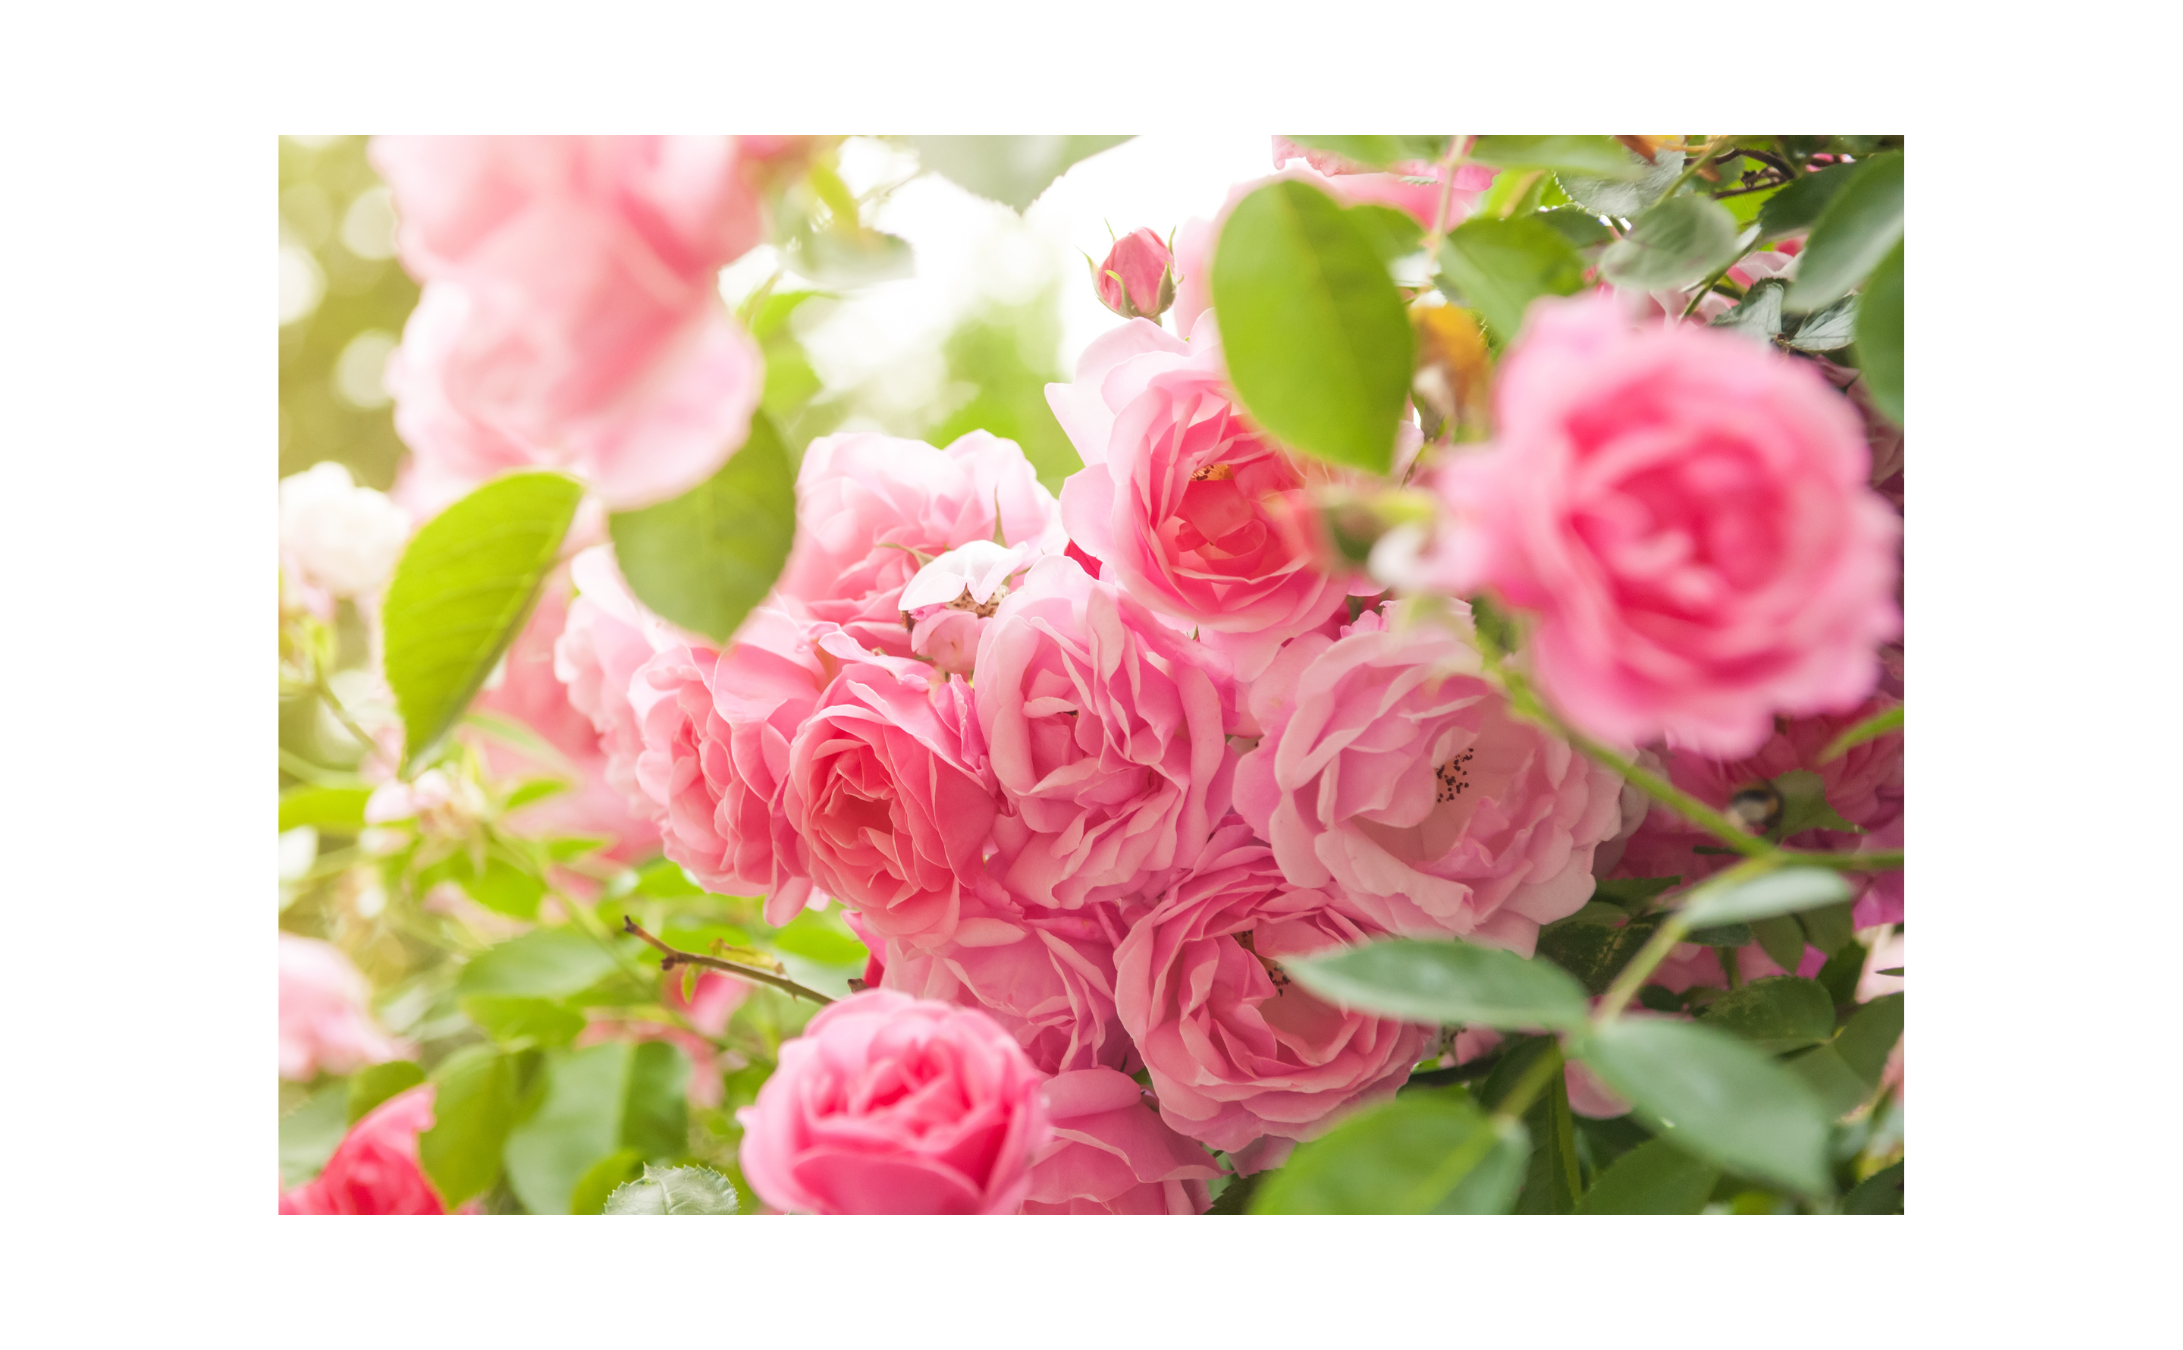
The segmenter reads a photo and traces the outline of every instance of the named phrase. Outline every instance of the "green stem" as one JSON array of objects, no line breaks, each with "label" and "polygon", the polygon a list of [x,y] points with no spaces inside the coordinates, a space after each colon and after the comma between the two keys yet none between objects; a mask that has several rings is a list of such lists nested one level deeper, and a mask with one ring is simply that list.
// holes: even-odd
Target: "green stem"
[{"label": "green stem", "polygon": [[1683,911],[1708,895],[1735,887],[1782,865],[1782,855],[1778,851],[1768,856],[1750,857],[1692,889],[1683,899],[1682,908],[1669,912],[1661,926],[1613,982],[1592,1015],[1595,1025],[1605,1024],[1619,1015],[1662,961],[1683,941],[1690,927]]},{"label": "green stem", "polygon": [[1506,1119],[1520,1119],[1563,1066],[1564,1060],[1558,1042],[1550,1041],[1544,1050],[1526,1070],[1495,1110],[1495,1116]]},{"label": "green stem", "polygon": [[1756,233],[1752,237],[1752,244],[1745,247],[1704,281],[1702,285],[1696,290],[1680,315],[1678,320],[1688,320],[1695,310],[1736,264],[1743,260],[1755,246],[1757,238]]}]

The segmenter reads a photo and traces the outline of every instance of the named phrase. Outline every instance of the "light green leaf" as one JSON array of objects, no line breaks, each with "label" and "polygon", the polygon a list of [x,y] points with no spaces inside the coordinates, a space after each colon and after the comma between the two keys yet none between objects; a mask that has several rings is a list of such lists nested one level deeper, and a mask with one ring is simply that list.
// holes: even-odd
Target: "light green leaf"
[{"label": "light green leaf", "polygon": [[1689,1156],[1665,1140],[1654,1139],[1629,1150],[1606,1168],[1578,1203],[1577,1214],[1697,1214],[1703,1210],[1721,1174],[1717,1167]]},{"label": "light green leaf", "polygon": [[543,580],[550,571],[583,490],[573,479],[551,472],[517,472],[489,481],[427,522],[409,541],[386,593],[383,610],[385,675],[401,709],[406,734],[405,766],[428,754],[464,711],[527,618]]},{"label": "light green leaf", "polygon": [[1557,179],[1569,197],[1593,215],[1633,219],[1654,203],[1680,177],[1688,158],[1682,151],[1661,151],[1655,163],[1649,164],[1635,153],[1624,149],[1626,163],[1638,171],[1636,176],[1599,177],[1562,173]]},{"label": "light green leaf", "polygon": [[1799,968],[1807,942],[1806,933],[1794,916],[1776,915],[1767,918],[1752,920],[1749,926],[1765,954],[1785,971],[1793,972]]},{"label": "light green leaf", "polygon": [[472,1046],[458,1051],[435,1068],[434,1126],[418,1136],[418,1157],[422,1168],[450,1209],[491,1188],[501,1174],[503,1145],[519,1109],[517,1074],[515,1061],[487,1047]]},{"label": "light green leaf", "polygon": [[1446,136],[1418,135],[1394,136],[1292,136],[1286,138],[1299,146],[1331,152],[1367,168],[1382,169],[1399,162],[1424,160],[1437,161],[1446,153],[1450,137]]},{"label": "light green leaf", "polygon": [[1835,811],[1825,794],[1823,778],[1811,769],[1796,769],[1780,775],[1770,781],[1782,800],[1782,812],[1778,827],[1779,836],[1786,838],[1813,829],[1862,834],[1862,828],[1842,817]]},{"label": "light green leaf", "polygon": [[1778,239],[1808,228],[1819,219],[1835,195],[1847,183],[1858,165],[1835,165],[1816,174],[1804,175],[1788,183],[1770,197],[1760,211],[1757,218],[1763,240]]},{"label": "light green leaf", "polygon": [[1852,1015],[1835,1041],[1835,1048],[1849,1068],[1872,1089],[1879,1085],[1888,1057],[1902,1036],[1904,1023],[1904,994],[1897,993],[1874,999],[1864,1004]]},{"label": "light green leaf", "polygon": [[1712,320],[1710,326],[1735,332],[1763,344],[1769,343],[1782,331],[1783,323],[1782,303],[1788,285],[1784,280],[1769,277],[1756,282],[1737,305]]},{"label": "light green leaf", "polygon": [[478,903],[493,911],[528,921],[536,921],[540,901],[546,890],[543,880],[498,857],[489,857],[484,873],[474,873],[462,881],[463,889]]},{"label": "light green leaf", "polygon": [[1706,1026],[1663,1019],[1623,1017],[1609,1022],[1576,1041],[1573,1049],[1611,1089],[1632,1103],[1644,1120],[1681,1150],[1751,1177],[1815,1196],[1830,1189],[1825,1159],[1828,1120],[1808,1089],[1791,1071],[1728,1034]]},{"label": "light green leaf", "polygon": [[278,1157],[283,1186],[292,1187],[304,1183],[319,1172],[344,1137],[349,1123],[346,1111],[348,1087],[343,1081],[329,1083],[278,1121]]},{"label": "light green leaf", "polygon": [[1855,171],[1820,216],[1798,258],[1797,278],[1785,303],[1792,313],[1821,309],[1853,289],[1886,258],[1904,236],[1904,157],[1901,153],[1879,154],[1855,166]]},{"label": "light green leaf", "polygon": [[1417,1022],[1484,1025],[1501,1028],[1549,1027],[1566,1028],[1582,1024],[1588,1012],[1585,992],[1574,978],[1549,963],[1526,960],[1509,952],[1451,940],[1388,939],[1316,957],[1286,960],[1283,965],[1293,978],[1322,997],[1343,1006]]},{"label": "light green leaf", "polygon": [[1852,943],[1854,935],[1853,904],[1846,901],[1802,911],[1797,917],[1806,935],[1808,944],[1830,958]]},{"label": "light green leaf", "polygon": [[589,1169],[621,1147],[621,1115],[635,1046],[625,1041],[613,1041],[575,1050],[552,1052],[546,1057],[544,1091],[538,1109],[508,1134],[504,1154],[509,1184],[526,1209],[535,1214],[570,1213],[575,1187]]},{"label": "light green leaf", "polygon": [[747,441],[712,478],[677,498],[639,511],[614,513],[608,521],[619,568],[636,596],[655,612],[681,627],[725,643],[731,640],[749,610],[763,599],[778,577],[793,542],[796,504],[793,469],[776,427],[762,414],[754,415]]},{"label": "light green leaf", "polygon": [[916,149],[923,165],[977,194],[1023,211],[1057,178],[1078,161],[1130,140],[1132,136],[988,136],[911,136],[906,138]]},{"label": "light green leaf", "polygon": [[549,1048],[569,1044],[586,1024],[582,1014],[549,999],[516,995],[471,995],[458,1001],[465,1016],[506,1048]]},{"label": "light green leaf", "polygon": [[639,1178],[645,1166],[642,1153],[633,1148],[623,1147],[587,1169],[571,1191],[570,1214],[594,1215],[603,1213],[605,1205],[613,1194]]},{"label": "light green leaf", "polygon": [[1837,350],[1852,343],[1860,298],[1851,294],[1805,319],[1782,341],[1800,351],[1819,353]]},{"label": "light green leaf", "polygon": [[492,994],[560,998],[582,992],[619,968],[612,954],[597,942],[577,931],[564,928],[537,929],[494,947],[472,960],[463,970],[456,986],[460,995]]},{"label": "light green leaf", "polygon": [[1834,1001],[1827,991],[1815,981],[1788,976],[1757,979],[1704,1004],[1699,1017],[1703,1024],[1732,1032],[1767,1053],[1778,1053],[1828,1041],[1834,1034]]},{"label": "light green leaf", "polygon": [[279,827],[281,833],[302,826],[310,826],[329,833],[356,834],[364,827],[363,810],[372,790],[368,788],[344,788],[306,785],[292,789],[280,796]]},{"label": "light green leaf", "polygon": [[1300,1145],[1288,1163],[1265,1179],[1249,1199],[1254,1214],[1354,1214],[1505,1213],[1521,1185],[1529,1152],[1525,1129],[1515,1121],[1489,1118],[1463,1098],[1439,1092],[1419,1092],[1355,1113],[1323,1137]]},{"label": "light green leaf", "polygon": [[1837,872],[1817,868],[1792,868],[1765,874],[1739,884],[1701,896],[1680,912],[1692,928],[1732,922],[1749,922],[1853,898],[1850,886]]},{"label": "light green leaf", "polygon": [[1615,236],[1594,214],[1580,208],[1567,207],[1539,211],[1534,218],[1554,229],[1575,249],[1583,249],[1609,243]]},{"label": "light green leaf", "polygon": [[1872,400],[1900,426],[1904,419],[1904,241],[1900,241],[1865,281],[1857,316],[1855,336],[1858,357]]},{"label": "light green leaf", "polygon": [[735,1215],[738,1211],[738,1195],[728,1178],[704,1166],[657,1168],[646,1165],[640,1179],[622,1186],[608,1199],[603,1212],[612,1215]]},{"label": "light green leaf", "polygon": [[687,1088],[693,1065],[681,1047],[665,1041],[646,1041],[636,1044],[630,1067],[621,1128],[621,1142],[651,1160],[662,1160],[686,1154],[688,1146]]},{"label": "light green leaf", "polygon": [[893,234],[846,223],[836,228],[799,231],[791,240],[786,251],[786,263],[798,275],[827,286],[851,288],[914,275],[915,267],[914,251],[908,241]]},{"label": "light green leaf", "polygon": [[1479,312],[1497,339],[1506,344],[1520,329],[1525,311],[1532,301],[1544,295],[1571,295],[1581,288],[1584,268],[1576,250],[1562,233],[1534,215],[1508,219],[1476,218],[1457,227],[1444,241],[1439,257],[1442,276],[1460,292],[1460,301]]},{"label": "light green leaf", "polygon": [[[1542,169],[1614,180],[1638,180],[1647,172],[1646,162],[1608,136],[1480,136],[1475,139],[1468,156],[1472,161],[1504,169]],[[1564,179],[1564,188],[1581,203],[1584,199]]]},{"label": "light green leaf", "polygon": [[1210,282],[1233,386],[1252,418],[1275,438],[1299,451],[1382,474],[1388,469],[1412,374],[1413,336],[1403,305],[1369,232],[1322,191],[1298,181],[1279,181],[1256,190],[1235,206],[1216,243]]},{"label": "light green leaf", "polygon": [[346,1105],[348,1123],[352,1125],[385,1101],[425,1081],[425,1073],[421,1066],[411,1061],[397,1060],[369,1066],[356,1072],[349,1080]]},{"label": "light green leaf", "polygon": [[1671,198],[1654,206],[1636,219],[1629,233],[1609,247],[1601,257],[1601,274],[1616,286],[1650,291],[1679,289],[1696,283],[1733,259],[1739,250],[1738,229],[1732,217],[1715,200],[1692,195]]}]

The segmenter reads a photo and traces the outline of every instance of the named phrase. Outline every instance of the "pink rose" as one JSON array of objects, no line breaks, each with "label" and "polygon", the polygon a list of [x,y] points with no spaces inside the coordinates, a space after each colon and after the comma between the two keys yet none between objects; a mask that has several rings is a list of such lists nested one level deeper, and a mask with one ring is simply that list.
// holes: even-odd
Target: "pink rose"
[{"label": "pink rose", "polygon": [[280,1214],[444,1214],[446,1206],[418,1164],[417,1135],[433,1126],[434,1084],[425,1083],[391,1097],[353,1124],[316,1179],[280,1196]]},{"label": "pink rose", "polygon": [[1630,331],[1609,299],[1589,298],[1538,305],[1499,374],[1495,449],[1449,462],[1436,482],[1454,522],[1438,565],[1440,581],[1461,595],[1485,587],[1540,616],[1526,648],[1544,692],[1573,721],[1605,739],[1640,743],[1663,735],[1706,754],[1747,755],[1766,740],[1776,710],[1794,715],[1847,708],[1871,692],[1880,672],[1873,649],[1901,628],[1893,593],[1900,520],[1865,484],[1870,462],[1857,414],[1811,370],[1732,336],[1692,326]]},{"label": "pink rose", "polygon": [[1311,551],[1269,504],[1328,471],[1295,461],[1246,421],[1227,388],[1218,337],[1209,324],[1200,324],[1186,344],[1148,321],[1133,320],[1087,346],[1072,384],[1048,384],[1048,402],[1086,464],[1063,485],[1061,507],[1070,540],[1103,564],[1100,575],[1186,630],[1194,628],[1232,653],[1239,673],[1250,679],[1282,641],[1321,622],[1344,604],[1349,586],[1321,569]]},{"label": "pink rose", "polygon": [[780,819],[802,844],[814,883],[854,908],[874,935],[931,944],[947,940],[957,924],[965,891],[976,885],[999,806],[967,686],[919,662],[867,652],[836,630],[819,642],[842,665],[790,744]]},{"label": "pink rose", "polygon": [[807,448],[797,482],[798,512],[796,540],[775,592],[799,602],[816,618],[841,625],[862,645],[890,655],[911,655],[910,638],[899,601],[904,587],[928,560],[975,541],[1041,545],[1040,551],[1060,551],[1062,544],[1057,507],[1016,444],[974,430],[940,451],[921,442],[865,433],[820,437]]},{"label": "pink rose", "polygon": [[1071,560],[1056,557],[1037,564],[994,616],[979,649],[974,700],[995,779],[1013,811],[996,819],[994,871],[1014,895],[1029,904],[1072,909],[1090,902],[1134,899],[1162,888],[1174,871],[1194,864],[1215,822],[1227,813],[1233,757],[1226,744],[1234,695],[1223,696],[1220,673],[1200,647],[1167,628],[1108,583],[1091,579]]},{"label": "pink rose", "polygon": [[642,813],[657,809],[637,782],[636,764],[644,748],[642,723],[630,699],[636,672],[662,651],[677,649],[712,651],[711,645],[681,632],[646,609],[632,594],[620,574],[610,545],[599,545],[577,554],[569,568],[578,591],[554,647],[554,674],[566,686],[568,702],[591,722],[606,760],[605,779]]},{"label": "pink rose", "polygon": [[1117,1021],[1114,1002],[1114,948],[1121,935],[1116,911],[1102,905],[1069,912],[1039,911],[1024,914],[973,900],[967,904],[949,941],[927,949],[899,942],[885,944],[878,977],[886,986],[918,997],[982,1009],[1015,1038],[1042,1073],[1063,1073],[1097,1067],[1134,1069],[1132,1046]]},{"label": "pink rose", "polygon": [[1501,696],[1482,680],[1476,650],[1428,620],[1397,628],[1368,613],[1337,642],[1312,633],[1289,645],[1251,692],[1251,705],[1266,735],[1236,769],[1236,808],[1272,846],[1286,874],[1303,887],[1338,883],[1359,911],[1389,931],[1419,936],[1455,935],[1531,954],[1539,925],[1574,913],[1591,895],[1593,850],[1620,828],[1621,782],[1555,737],[1513,716]]},{"label": "pink rose", "polygon": [[307,1082],[321,1072],[344,1075],[371,1064],[403,1058],[409,1050],[378,1028],[368,1009],[370,987],[345,954],[331,944],[283,932],[279,936],[279,1074],[284,1079]]},{"label": "pink rose", "polygon": [[1112,1068],[1092,1068],[1061,1074],[1045,1083],[1045,1098],[1055,1137],[1035,1158],[1024,1213],[1200,1214],[1210,1205],[1207,1183],[1221,1172],[1203,1150],[1165,1125],[1147,1104],[1137,1083]]},{"label": "pink rose", "polygon": [[903,589],[896,603],[909,627],[910,653],[933,664],[941,671],[969,677],[973,674],[980,636],[1013,582],[1039,555],[1037,545],[1026,543],[1007,548],[987,540],[973,540],[924,564]]},{"label": "pink rose", "polygon": [[1022,1203],[1030,1184],[1029,1163],[1052,1135],[1040,1075],[1011,1037],[986,1014],[885,990],[869,990],[821,1009],[799,1037],[782,1045],[778,1065],[751,1105],[736,1113],[745,1132],[738,1161],[756,1195],[775,1210],[823,1213],[1011,1213]]},{"label": "pink rose", "polygon": [[1291,884],[1269,851],[1238,824],[1217,833],[1198,869],[1174,885],[1132,929],[1116,951],[1118,1012],[1151,1074],[1162,1120],[1180,1132],[1215,1148],[1234,1151],[1263,1135],[1305,1140],[1320,1132],[1335,1116],[1361,1102],[1390,1095],[1401,1085],[1432,1035],[1431,1029],[1336,1009],[1307,993],[1280,970],[1279,960],[1361,942],[1373,935],[1333,893]]},{"label": "pink rose", "polygon": [[1141,318],[1156,321],[1174,301],[1175,279],[1170,247],[1148,228],[1139,228],[1117,240],[1104,261],[1094,267],[1095,286],[1100,301],[1110,310],[1128,319]]}]

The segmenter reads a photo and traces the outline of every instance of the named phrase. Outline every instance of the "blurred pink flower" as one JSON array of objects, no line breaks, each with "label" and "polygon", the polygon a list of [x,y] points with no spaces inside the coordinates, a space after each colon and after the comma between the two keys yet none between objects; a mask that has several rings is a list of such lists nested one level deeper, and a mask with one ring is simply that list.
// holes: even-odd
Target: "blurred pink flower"
[{"label": "blurred pink flower", "polygon": [[1210,1205],[1207,1183],[1222,1173],[1202,1149],[1168,1127],[1146,1103],[1138,1083],[1112,1068],[1089,1068],[1059,1075],[1045,1083],[1045,1098],[1055,1137],[1035,1158],[1024,1213],[1200,1214]]},{"label": "blurred pink flower", "polygon": [[862,992],[820,1010],[800,1036],[781,1046],[778,1068],[737,1117],[745,1132],[738,1161],[758,1198],[777,1210],[823,1213],[1011,1213],[1030,1190],[1030,1161],[1053,1137],[1039,1075],[1012,1037],[984,1013],[881,989]]},{"label": "blurred pink flower", "polygon": [[347,1074],[368,1065],[403,1058],[409,1049],[377,1027],[369,1011],[370,987],[345,954],[328,943],[283,932],[279,936],[279,1075],[286,1080],[308,1081],[320,1073]]},{"label": "blurred pink flower", "polygon": [[356,1121],[313,1181],[280,1195],[280,1214],[444,1214],[446,1207],[418,1164],[417,1143],[419,1133],[432,1127],[435,1086],[426,1082],[390,1098]]}]

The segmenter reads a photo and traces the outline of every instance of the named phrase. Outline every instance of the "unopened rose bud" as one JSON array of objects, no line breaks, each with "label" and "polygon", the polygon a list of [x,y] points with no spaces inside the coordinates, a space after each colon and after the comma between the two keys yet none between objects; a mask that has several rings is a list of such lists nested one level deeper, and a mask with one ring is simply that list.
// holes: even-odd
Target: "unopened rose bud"
[{"label": "unopened rose bud", "polygon": [[1173,256],[1167,244],[1147,228],[1138,228],[1116,242],[1105,260],[1094,267],[1094,282],[1100,300],[1107,308],[1126,318],[1147,318],[1157,321],[1174,301],[1176,280],[1173,269]]}]

